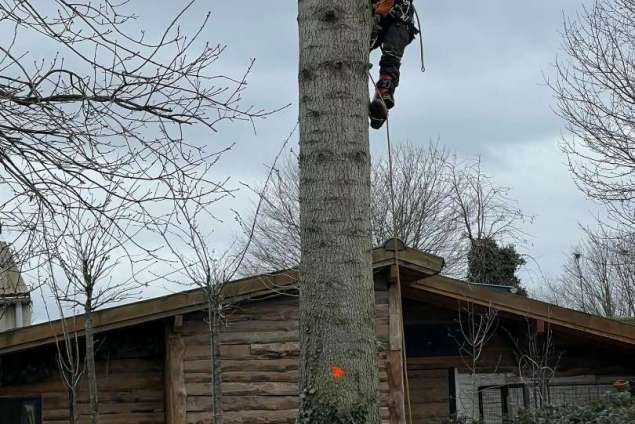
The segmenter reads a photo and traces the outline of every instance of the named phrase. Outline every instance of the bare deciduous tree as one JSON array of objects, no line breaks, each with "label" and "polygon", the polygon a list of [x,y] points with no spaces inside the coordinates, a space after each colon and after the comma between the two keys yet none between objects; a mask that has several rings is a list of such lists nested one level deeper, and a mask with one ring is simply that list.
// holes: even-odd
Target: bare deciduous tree
[{"label": "bare deciduous tree", "polygon": [[[226,305],[223,295],[223,290],[227,282],[231,280],[237,269],[238,259],[227,252],[219,258],[210,247],[209,238],[210,231],[204,231],[209,225],[209,221],[213,219],[206,207],[196,202],[191,203],[184,201],[178,203],[171,220],[166,222],[161,231],[166,245],[176,260],[175,275],[185,276],[185,281],[175,278],[174,283],[193,285],[202,289],[205,294],[207,301],[209,347],[210,351],[211,400],[212,424],[223,424],[223,415],[221,406],[222,396],[221,353],[220,329]],[[192,191],[198,189],[191,186]]]},{"label": "bare deciduous tree", "polygon": [[[139,29],[132,7],[134,2],[103,0],[91,2],[0,0],[0,26],[13,36],[0,43],[0,209],[0,225],[26,253],[36,252],[51,260],[66,280],[50,287],[62,304],[74,305],[83,313],[86,350],[86,375],[89,385],[91,423],[99,417],[94,357],[93,312],[104,305],[134,296],[141,283],[136,280],[140,267],[157,258],[157,252],[151,245],[149,227],[164,222],[162,214],[181,202],[205,207],[213,197],[225,195],[223,182],[214,181],[208,172],[223,151],[222,147],[209,151],[200,136],[194,139],[191,128],[197,127],[215,133],[223,121],[251,121],[270,113],[243,106],[241,97],[251,65],[235,78],[216,72],[214,68],[226,46],[207,43],[200,39],[211,14],[204,14],[200,24],[183,33],[182,17],[194,11],[195,0],[186,2],[176,16],[161,28],[148,32]],[[60,364],[64,370],[75,365],[68,354]],[[24,52],[24,40],[44,48]],[[198,184],[198,190],[182,190]],[[127,264],[130,274],[120,269]],[[116,275],[132,276],[119,280]]]},{"label": "bare deciduous tree", "polygon": [[[86,368],[86,362],[82,361],[80,341],[79,336],[77,331],[69,331],[65,326],[62,330],[62,340],[56,340],[57,356],[56,358],[61,377],[64,385],[67,389],[68,396],[69,424],[75,424],[79,422],[78,395],[78,390],[81,379],[85,372]],[[60,310],[60,315],[65,325],[64,315]],[[73,317],[69,320],[73,321],[77,318]]]},{"label": "bare deciduous tree", "polygon": [[510,188],[496,184],[483,170],[481,162],[479,158],[471,163],[453,163],[450,170],[452,197],[452,207],[458,211],[459,217],[463,224],[461,228],[470,243],[487,238],[499,241],[503,240],[521,242],[524,235],[520,227],[521,223],[528,218],[517,205],[515,200],[510,197]]},{"label": "bare deciduous tree", "polygon": [[616,231],[601,224],[597,230],[584,229],[585,240],[573,251],[568,261],[564,266],[563,273],[559,279],[550,285],[550,297],[558,304],[574,308],[589,313],[614,318],[635,318],[635,248],[635,236],[629,231]]},{"label": "bare deciduous tree", "polygon": [[[55,341],[57,352],[56,358],[61,379],[67,391],[68,401],[68,415],[70,424],[75,424],[79,422],[78,396],[78,390],[81,379],[85,372],[87,362],[83,359],[76,315],[66,319],[66,306],[60,297],[62,291],[58,282],[54,264],[55,259],[46,255],[53,253],[43,248],[43,259],[47,264],[36,269],[39,276],[38,280],[43,282],[43,287],[48,287],[53,299],[54,306],[60,319],[62,333],[61,338],[57,337]],[[44,307],[48,321],[52,320],[47,303],[51,300],[44,297],[44,290],[39,290],[42,294]]]},{"label": "bare deciduous tree", "polygon": [[558,351],[554,342],[550,322],[537,322],[526,319],[526,330],[519,335],[508,331],[507,332],[513,344],[517,363],[518,375],[522,383],[529,388],[530,399],[533,408],[541,409],[551,404],[549,387],[551,380],[555,377],[562,353]]},{"label": "bare deciduous tree", "polygon": [[632,151],[635,140],[635,86],[635,0],[597,0],[588,8],[584,8],[579,15],[564,22],[564,48],[566,56],[556,64],[557,78],[550,84],[557,98],[559,115],[564,118],[572,138],[564,143],[563,148],[568,157],[570,168],[577,184],[587,196],[605,202],[613,217],[630,226],[635,225],[635,209],[632,204],[635,197],[635,182],[633,175],[635,168],[635,156]]},{"label": "bare deciduous tree", "polygon": [[[100,212],[82,208],[69,209],[66,214],[56,215],[43,210],[37,230],[43,259],[64,276],[64,282],[55,281],[48,287],[57,301],[81,313],[84,323],[83,329],[85,344],[85,375],[87,379],[90,405],[89,414],[91,424],[97,424],[99,420],[98,386],[95,364],[95,335],[93,321],[94,312],[105,305],[123,301],[138,295],[144,284],[139,277],[144,267],[155,261],[153,251],[130,242],[138,237],[142,237],[146,222],[141,221],[127,202],[117,202],[111,198],[107,198],[104,205],[100,205]],[[80,193],[92,201],[89,191]]]},{"label": "bare deciduous tree", "polygon": [[[520,224],[526,217],[515,205],[508,188],[500,186],[484,174],[479,162],[469,163],[460,162],[439,144],[431,143],[425,146],[399,145],[395,148],[394,163],[395,209],[399,236],[408,246],[444,257],[446,264],[444,270],[446,274],[464,277],[467,270],[467,255],[471,247],[470,237],[491,236],[511,242],[523,243]],[[263,202],[247,261],[250,271],[271,271],[295,267],[299,263],[300,247],[298,183],[297,159],[291,156],[277,169],[269,186],[263,192]],[[386,158],[380,158],[371,170],[371,219],[373,244],[378,246],[393,236],[388,164]]]},{"label": "bare deciduous tree", "polygon": [[274,170],[270,184],[260,190],[262,194],[259,200],[261,207],[259,219],[255,220],[253,235],[250,226],[243,224],[243,230],[247,242],[251,241],[251,247],[248,251],[245,265],[247,273],[271,272],[295,267],[299,265],[300,251],[299,204],[298,175],[297,159],[294,155],[286,158],[280,167]]},{"label": "bare deciduous tree", "polygon": [[[393,182],[395,189],[395,219],[399,237],[408,246],[443,257],[445,261],[444,271],[449,274],[457,274],[464,271],[464,241],[462,223],[453,205],[452,182],[449,171],[457,159],[438,143],[431,143],[421,146],[408,144],[398,145],[393,155]],[[393,220],[391,206],[390,173],[389,164],[387,158],[380,158],[372,168],[372,192],[371,219],[374,245],[380,245],[388,239],[393,237]]]},{"label": "bare deciduous tree", "polygon": [[[487,284],[516,285],[514,273],[517,267],[524,264],[524,260],[517,254],[515,244],[525,245],[525,235],[520,225],[529,219],[510,196],[510,189],[497,184],[483,172],[480,159],[468,164],[453,163],[449,171],[451,180],[452,202],[450,207],[457,212],[457,219],[463,224],[459,227],[463,232],[464,242],[462,246],[464,254],[469,263],[467,275],[468,279]],[[508,281],[489,281],[505,274]],[[507,247],[499,246],[499,243],[510,243]],[[500,260],[507,257],[507,261]]]},{"label": "bare deciduous tree", "polygon": [[[222,400],[221,345],[220,333],[225,311],[233,306],[224,296],[224,287],[237,275],[251,245],[264,198],[260,192],[257,208],[250,224],[246,224],[239,216],[235,217],[236,221],[249,228],[247,241],[236,251],[227,250],[220,255],[216,254],[211,246],[212,223],[218,221],[210,211],[213,205],[235,190],[226,187],[227,181],[221,181],[208,188],[204,180],[194,181],[181,180],[174,184],[181,193],[190,193],[190,198],[185,198],[174,202],[175,208],[168,216],[155,220],[154,224],[170,254],[175,273],[162,277],[175,283],[198,287],[205,293],[207,302],[209,347],[210,347],[211,407],[213,424],[223,424]],[[297,129],[297,124],[284,142],[279,152],[274,159],[264,183],[263,190],[268,188],[278,159]]]},{"label": "bare deciduous tree", "polygon": [[[0,186],[3,194],[0,204],[0,221],[6,233],[18,241],[14,245],[29,246],[42,208],[64,214],[68,205],[87,208],[98,214],[106,197],[130,202],[130,207],[140,209],[185,195],[172,189],[169,181],[205,177],[210,159],[204,145],[187,139],[190,127],[199,126],[215,132],[223,120],[251,120],[266,113],[241,106],[241,94],[246,85],[245,75],[234,78],[213,72],[214,66],[225,46],[205,43],[199,39],[209,18],[207,13],[190,34],[183,33],[180,19],[194,8],[192,0],[162,29],[149,32],[139,30],[129,1],[98,0],[90,2],[2,0],[0,4],[0,25],[10,37],[0,43]],[[24,51],[24,39],[42,50]],[[80,194],[86,190],[91,190],[93,203]]]},{"label": "bare deciduous tree", "polygon": [[480,385],[479,378],[479,373],[481,365],[481,358],[485,348],[491,340],[496,334],[498,319],[498,311],[491,307],[484,308],[469,302],[459,302],[458,307],[458,314],[459,334],[456,340],[458,346],[459,354],[463,363],[470,374],[471,378],[471,393],[470,391],[471,410],[473,413],[478,410],[478,389]]}]

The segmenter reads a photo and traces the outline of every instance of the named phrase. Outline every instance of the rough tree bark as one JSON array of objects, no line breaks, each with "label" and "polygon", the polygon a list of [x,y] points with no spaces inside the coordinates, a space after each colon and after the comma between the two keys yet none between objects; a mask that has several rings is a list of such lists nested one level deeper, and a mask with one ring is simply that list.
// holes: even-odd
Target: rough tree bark
[{"label": "rough tree bark", "polygon": [[370,159],[368,133],[368,83],[367,74],[371,21],[370,0],[299,0],[299,25],[300,55],[299,69],[300,175],[301,278],[300,287],[300,338],[301,346],[300,379],[301,401],[298,422],[302,423],[379,423],[377,349],[374,320],[374,295],[371,262],[370,214]]}]

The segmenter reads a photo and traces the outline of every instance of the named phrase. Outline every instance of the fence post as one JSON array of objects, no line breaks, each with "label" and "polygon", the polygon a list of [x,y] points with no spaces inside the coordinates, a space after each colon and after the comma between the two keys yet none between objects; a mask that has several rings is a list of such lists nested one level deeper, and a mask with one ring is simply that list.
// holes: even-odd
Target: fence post
[{"label": "fence post", "polygon": [[503,423],[507,423],[509,420],[509,416],[508,418],[509,413],[508,396],[509,393],[508,386],[505,385],[501,387],[501,389],[500,393],[501,397],[502,419]]}]

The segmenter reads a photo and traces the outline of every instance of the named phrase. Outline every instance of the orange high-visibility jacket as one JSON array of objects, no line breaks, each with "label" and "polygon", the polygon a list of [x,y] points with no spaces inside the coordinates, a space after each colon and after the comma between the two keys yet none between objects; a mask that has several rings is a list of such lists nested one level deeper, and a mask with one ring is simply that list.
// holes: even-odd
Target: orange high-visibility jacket
[{"label": "orange high-visibility jacket", "polygon": [[386,16],[390,11],[393,7],[395,3],[395,0],[378,0],[373,3],[373,9],[375,14],[382,16]]}]

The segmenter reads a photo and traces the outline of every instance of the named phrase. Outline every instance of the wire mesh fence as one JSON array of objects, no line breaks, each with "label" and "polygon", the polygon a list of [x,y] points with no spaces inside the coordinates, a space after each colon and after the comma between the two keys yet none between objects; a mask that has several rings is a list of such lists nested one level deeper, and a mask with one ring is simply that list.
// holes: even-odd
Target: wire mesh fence
[{"label": "wire mesh fence", "polygon": [[522,384],[515,384],[482,386],[478,388],[479,402],[479,412],[481,421],[485,424],[505,424],[509,419],[518,415],[522,410],[535,409],[547,404],[553,406],[568,406],[583,405],[598,400],[608,392],[614,391],[613,385],[609,384],[573,383],[552,383],[546,389],[546,393],[541,392],[537,388]]}]

